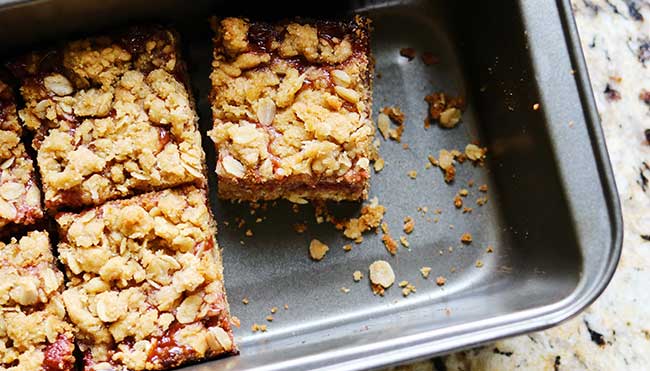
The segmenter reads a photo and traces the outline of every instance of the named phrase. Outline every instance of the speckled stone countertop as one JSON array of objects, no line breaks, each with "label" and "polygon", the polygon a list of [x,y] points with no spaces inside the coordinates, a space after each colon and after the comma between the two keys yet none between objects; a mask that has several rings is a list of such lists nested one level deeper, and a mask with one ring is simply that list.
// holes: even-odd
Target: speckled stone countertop
[{"label": "speckled stone countertop", "polygon": [[521,369],[530,370],[650,370],[650,240],[650,145],[644,131],[650,128],[650,1],[638,0],[572,0],[573,7],[590,76],[621,200],[624,220],[624,239],[622,256],[617,270],[609,286],[599,299],[579,316],[555,328],[514,338],[429,361],[395,368],[401,371],[489,371]]}]

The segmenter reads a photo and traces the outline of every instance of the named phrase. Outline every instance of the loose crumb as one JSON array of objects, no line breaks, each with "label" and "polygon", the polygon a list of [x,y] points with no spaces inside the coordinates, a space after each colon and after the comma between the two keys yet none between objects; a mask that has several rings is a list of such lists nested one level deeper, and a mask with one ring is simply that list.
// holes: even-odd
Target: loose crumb
[{"label": "loose crumb", "polygon": [[285,310],[288,310],[289,308],[288,304],[284,304],[284,306],[283,306]]},{"label": "loose crumb", "polygon": [[474,210],[470,207],[464,207],[462,211],[463,214],[468,213],[470,213]]},{"label": "loose crumb", "polygon": [[274,316],[268,315],[266,318],[267,321],[272,322],[274,318],[272,317]]},{"label": "loose crumb", "polygon": [[245,305],[249,304],[249,299],[246,297],[245,296],[242,300],[242,303]]},{"label": "loose crumb", "polygon": [[412,179],[416,179],[417,175],[417,171],[415,170],[412,170],[408,171],[407,175]]},{"label": "loose crumb", "polygon": [[249,237],[253,236],[253,233],[251,229],[247,229],[245,232],[245,234],[248,238]]},{"label": "loose crumb", "polygon": [[267,325],[265,324],[261,324],[263,325],[259,325],[259,330],[262,332],[266,332],[267,330]]},{"label": "loose crumb", "polygon": [[488,185],[486,184],[482,184],[484,185],[479,186],[479,188],[478,188],[480,192],[488,192]]},{"label": "loose crumb", "polygon": [[389,136],[390,124],[390,119],[387,115],[383,113],[379,113],[377,119],[377,127],[382,136],[383,136],[384,140],[388,140]]},{"label": "loose crumb", "polygon": [[438,57],[434,56],[432,53],[428,52],[424,52],[423,54],[422,52],[421,58],[424,64],[426,65],[430,65],[437,64],[440,62]]},{"label": "loose crumb", "polygon": [[483,267],[484,264],[483,263],[481,260],[477,260],[475,265],[478,269],[479,268]]},{"label": "loose crumb", "polygon": [[384,159],[380,157],[374,162],[373,167],[376,173],[377,173],[384,169],[385,163]]},{"label": "loose crumb", "polygon": [[345,287],[342,287],[340,288],[341,292],[348,294],[346,293],[349,293],[351,290],[349,288]]},{"label": "loose crumb", "polygon": [[386,234],[387,233],[389,233],[388,224],[386,222],[382,222],[384,223],[381,223],[381,228],[382,232]]},{"label": "loose crumb", "polygon": [[232,325],[238,328],[242,327],[241,326],[241,322],[240,319],[236,316],[232,315],[234,316],[231,316],[231,320],[230,321]]},{"label": "loose crumb", "polygon": [[472,241],[472,235],[469,233],[464,233],[461,237],[461,242],[465,244],[470,244]]},{"label": "loose crumb", "polygon": [[393,106],[390,106],[386,107],[382,107],[381,112],[387,115],[388,115],[388,117],[399,125],[400,125],[404,124],[405,120],[405,115],[401,110],[399,107]]},{"label": "loose crumb", "polygon": [[429,102],[429,116],[433,119],[438,121],[441,127],[448,128],[454,128],[460,121],[465,104],[464,99],[460,97],[452,98],[441,92],[436,92],[425,97],[425,101]]},{"label": "loose crumb", "polygon": [[423,277],[423,278],[428,279],[430,273],[432,269],[431,267],[425,266],[421,268],[420,267],[420,271]]},{"label": "loose crumb", "polygon": [[387,261],[379,260],[372,263],[369,267],[369,277],[372,284],[373,292],[383,296],[384,290],[392,286],[395,280],[395,275],[391,266]]},{"label": "loose crumb", "polygon": [[410,244],[405,236],[400,236],[399,238],[400,242],[404,247],[409,248],[410,246]]},{"label": "loose crumb", "polygon": [[362,233],[379,226],[386,210],[384,206],[379,205],[377,197],[376,197],[371,200],[369,204],[364,205],[361,211],[361,214],[359,218],[353,218],[343,222],[344,228],[345,228],[343,233],[348,239],[357,240],[362,236]]},{"label": "loose crumb", "polygon": [[410,61],[414,59],[416,56],[416,52],[414,48],[409,48],[411,47],[407,48],[404,48],[400,49],[400,55],[406,58]]},{"label": "loose crumb", "polygon": [[487,197],[482,197],[477,199],[476,203],[478,206],[482,206],[486,204],[488,201]]},{"label": "loose crumb", "polygon": [[352,249],[352,245],[348,244],[346,244],[343,246],[343,250],[347,252],[351,251]]},{"label": "loose crumb", "polygon": [[293,229],[294,229],[296,233],[300,234],[304,233],[307,229],[307,225],[304,223],[297,223],[293,224]]},{"label": "loose crumb", "polygon": [[409,282],[405,280],[398,283],[399,287],[403,287],[407,286]]},{"label": "loose crumb", "polygon": [[463,205],[463,201],[462,199],[459,195],[455,195],[453,202],[455,207],[458,209],[460,209]]},{"label": "loose crumb", "polygon": [[275,314],[278,310],[278,308],[276,307],[272,307],[270,311],[271,311],[272,314]]},{"label": "loose crumb", "polygon": [[460,189],[458,194],[463,197],[466,197],[469,193],[470,192],[466,189]]},{"label": "loose crumb", "polygon": [[257,323],[253,323],[253,325],[251,327],[252,332],[256,332],[260,330],[260,327]]},{"label": "loose crumb", "polygon": [[539,103],[535,103],[535,105],[534,103],[532,107],[535,111],[539,110],[540,106],[540,104]]},{"label": "loose crumb", "polygon": [[409,296],[411,293],[415,293],[416,291],[416,290],[415,286],[407,282],[406,286],[402,288],[402,295],[405,297]]},{"label": "loose crumb", "polygon": [[415,222],[413,218],[409,216],[408,216],[404,218],[404,222],[403,229],[405,233],[410,234],[414,230]]},{"label": "loose crumb", "polygon": [[474,144],[470,143],[465,148],[465,156],[472,161],[476,162],[481,163],[485,160],[487,152],[487,148],[482,148]]},{"label": "loose crumb", "polygon": [[472,188],[473,187],[475,183],[474,180],[470,179],[467,184],[469,188]]},{"label": "loose crumb", "polygon": [[446,278],[442,276],[438,276],[436,279],[436,283],[438,286],[442,286],[446,284],[447,279]]},{"label": "loose crumb", "polygon": [[363,275],[361,271],[357,270],[358,271],[353,272],[353,279],[355,282],[359,282],[363,277]]},{"label": "loose crumb", "polygon": [[309,248],[310,257],[314,260],[316,261],[320,261],[325,256],[329,249],[329,247],[318,240],[317,239],[313,239],[310,243]]},{"label": "loose crumb", "polygon": [[392,237],[390,234],[387,233],[383,235],[381,239],[385,246],[387,250],[391,255],[395,255],[397,252],[397,243]]},{"label": "loose crumb", "polygon": [[488,246],[486,249],[486,253],[493,253],[494,249],[493,250],[493,246],[489,245]]}]

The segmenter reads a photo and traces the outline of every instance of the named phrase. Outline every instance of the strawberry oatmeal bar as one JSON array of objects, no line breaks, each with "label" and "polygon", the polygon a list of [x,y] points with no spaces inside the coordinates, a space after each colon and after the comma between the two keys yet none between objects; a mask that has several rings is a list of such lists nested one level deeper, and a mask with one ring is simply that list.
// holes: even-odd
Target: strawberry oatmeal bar
[{"label": "strawberry oatmeal bar", "polygon": [[231,331],[229,311],[223,284],[222,267],[220,252],[215,239],[216,227],[207,205],[206,192],[193,186],[144,194],[125,200],[107,202],[101,206],[78,213],[61,213],[57,215],[60,236],[59,253],[70,281],[63,297],[70,319],[78,328],[77,340],[82,353],[84,370],[152,370],[165,369],[196,361],[237,352]]},{"label": "strawberry oatmeal bar", "polygon": [[13,237],[8,244],[0,243],[0,276],[2,280],[0,287],[0,369],[11,371],[30,371],[37,370],[54,371],[73,370],[74,360],[73,352],[74,348],[72,327],[66,320],[66,313],[60,292],[63,287],[63,275],[55,266],[47,232],[33,231],[18,240]]},{"label": "strawberry oatmeal bar", "polygon": [[201,138],[197,128],[197,115],[188,92],[185,69],[179,55],[177,37],[173,31],[153,26],[131,28],[105,37],[96,37],[70,42],[58,48],[29,54],[12,62],[9,67],[22,84],[20,90],[27,106],[18,113],[25,126],[34,131],[33,145],[37,152],[37,161],[43,183],[45,204],[48,209],[72,208],[101,204],[108,200],[189,183],[201,184],[205,182]]},{"label": "strawberry oatmeal bar", "polygon": [[211,98],[214,126],[209,135],[215,142],[218,153],[217,167],[219,196],[223,198],[241,200],[264,200],[282,198],[301,203],[308,199],[357,200],[367,197],[370,160],[373,154],[374,127],[371,120],[372,63],[369,46],[370,20],[358,16],[348,22],[331,22],[327,21],[266,23],[240,18],[227,18],[214,21],[215,30]]},{"label": "strawberry oatmeal bar", "polygon": [[37,186],[32,161],[26,152],[24,144],[20,141],[21,129],[17,116],[13,93],[8,85],[0,80],[0,230],[6,230],[5,226],[11,225],[15,226],[32,224],[43,216],[40,191]]}]

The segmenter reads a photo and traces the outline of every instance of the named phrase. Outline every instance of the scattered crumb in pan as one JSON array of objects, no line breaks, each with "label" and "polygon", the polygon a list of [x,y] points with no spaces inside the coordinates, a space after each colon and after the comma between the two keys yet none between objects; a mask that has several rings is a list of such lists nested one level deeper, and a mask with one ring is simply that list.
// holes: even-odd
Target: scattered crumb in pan
[{"label": "scattered crumb in pan", "polygon": [[424,266],[420,268],[420,271],[423,277],[423,278],[428,279],[430,273],[432,269],[433,268],[426,266]]},{"label": "scattered crumb in pan", "polygon": [[453,246],[449,246],[448,249],[449,253],[452,253],[454,249],[453,250]]},{"label": "scattered crumb in pan", "polygon": [[263,325],[259,325],[259,330],[263,332],[266,332],[267,330],[267,325],[265,324],[261,324]]},{"label": "scattered crumb in pan", "polygon": [[458,193],[460,196],[464,197],[468,196],[469,192],[467,189],[460,189]]},{"label": "scattered crumb in pan", "polygon": [[272,314],[275,314],[278,310],[278,308],[276,307],[272,307],[270,311],[271,311]]},{"label": "scattered crumb in pan", "polygon": [[483,267],[484,263],[480,260],[477,260],[475,265],[478,269],[479,268]]},{"label": "scattered crumb in pan", "polygon": [[538,103],[534,103],[532,107],[534,111],[535,111],[539,110],[540,106],[540,104]]},{"label": "scattered crumb in pan", "polygon": [[271,315],[268,315],[266,318],[266,319],[268,322],[272,322],[274,319],[275,318]]},{"label": "scattered crumb in pan", "polygon": [[410,147],[408,143],[402,143],[402,147],[404,150],[408,150]]},{"label": "scattered crumb in pan", "polygon": [[442,210],[440,208],[436,208],[434,211],[434,214],[438,215],[442,214]]},{"label": "scattered crumb in pan", "polygon": [[344,251],[348,252],[352,250],[352,245],[350,244],[346,244],[342,247]]},{"label": "scattered crumb in pan", "polygon": [[289,308],[288,304],[284,304],[283,308],[286,310],[290,309]]},{"label": "scattered crumb in pan", "polygon": [[236,316],[231,316],[231,317],[230,321],[232,325],[238,328],[242,327],[241,326],[241,322],[240,319]]},{"label": "scattered crumb in pan", "polygon": [[403,229],[405,233],[410,234],[414,230],[415,222],[413,218],[409,216],[408,216],[404,218],[404,222]]},{"label": "scattered crumb in pan", "polygon": [[464,214],[469,213],[470,213],[474,210],[470,207],[463,207],[462,213]]},{"label": "scattered crumb in pan", "polygon": [[293,229],[294,229],[296,233],[300,234],[304,233],[307,229],[307,224],[305,223],[297,223],[293,224]]},{"label": "scattered crumb in pan", "polygon": [[375,293],[383,296],[384,290],[392,286],[395,281],[395,275],[391,266],[387,261],[379,260],[372,263],[369,267],[369,276],[373,291]]},{"label": "scattered crumb in pan", "polygon": [[461,97],[451,97],[442,92],[436,92],[424,97],[425,101],[429,103],[429,110],[428,114],[431,119],[437,120],[441,127],[448,128],[453,128],[460,122],[465,105],[464,99]]},{"label": "scattered crumb in pan", "polygon": [[343,234],[349,239],[356,240],[362,237],[362,233],[379,226],[386,210],[384,206],[380,205],[376,197],[371,200],[369,204],[364,205],[361,211],[361,214],[359,218],[352,218],[343,222],[344,230]]},{"label": "scattered crumb in pan", "polygon": [[377,127],[380,133],[383,137],[386,141],[387,140],[389,136],[390,122],[389,116],[383,113],[379,113],[378,117],[377,118]]},{"label": "scattered crumb in pan", "polygon": [[265,218],[261,218],[259,217],[255,219],[256,224],[257,223],[261,223],[264,219]]},{"label": "scattered crumb in pan", "polygon": [[479,186],[479,188],[478,188],[480,192],[484,192],[484,193],[488,191],[488,185],[486,184],[482,184],[484,185]]},{"label": "scattered crumb in pan", "polygon": [[465,150],[465,154],[467,158],[474,162],[476,162],[480,163],[484,161],[486,157],[487,152],[487,148],[482,148],[475,144],[471,143],[466,146]]},{"label": "scattered crumb in pan", "polygon": [[437,64],[440,62],[438,57],[434,56],[431,52],[424,52],[423,54],[422,52],[421,58],[424,64],[427,65],[432,65]]},{"label": "scattered crumb in pan", "polygon": [[417,171],[415,170],[411,170],[407,172],[407,175],[412,179],[416,179],[417,177]]},{"label": "scattered crumb in pan", "polygon": [[397,243],[392,236],[388,233],[387,233],[383,235],[381,239],[384,244],[386,249],[391,255],[395,255],[397,252]]},{"label": "scattered crumb in pan", "polygon": [[402,287],[402,294],[405,298],[406,297],[412,293],[415,293],[416,291],[416,290],[415,286],[410,283],[406,282],[408,281],[402,281],[406,283],[403,287],[400,282],[400,287]]},{"label": "scattered crumb in pan", "polygon": [[487,203],[487,197],[480,197],[476,200],[476,204],[480,207],[481,207]]},{"label": "scattered crumb in pan", "polygon": [[406,47],[408,48],[404,48],[400,49],[400,54],[401,56],[406,58],[410,61],[414,59],[416,56],[416,51],[414,48]]},{"label": "scattered crumb in pan", "polygon": [[252,332],[258,332],[256,331],[266,332],[267,330],[267,325],[264,324],[260,325],[256,323],[254,323],[251,327]]},{"label": "scattered crumb in pan", "polygon": [[251,229],[247,229],[245,232],[245,235],[248,237],[252,237],[253,235],[253,233]]},{"label": "scattered crumb in pan", "polygon": [[346,287],[341,287],[340,290],[341,292],[346,293],[346,294],[350,292],[350,289]]},{"label": "scattered crumb in pan", "polygon": [[472,241],[472,235],[469,233],[467,232],[463,234],[460,239],[462,243],[466,244],[470,244]]},{"label": "scattered crumb in pan", "polygon": [[443,276],[438,276],[436,279],[436,283],[438,286],[442,286],[446,284],[447,279]]},{"label": "scattered crumb in pan", "polygon": [[475,183],[474,180],[470,179],[467,184],[469,188],[472,188],[473,187]]},{"label": "scattered crumb in pan", "polygon": [[383,233],[389,233],[388,224],[385,222],[381,223],[381,226],[380,226]]},{"label": "scattered crumb in pan", "polygon": [[458,195],[455,195],[453,202],[455,207],[458,209],[460,209],[463,205],[463,201],[461,197],[457,194]]},{"label": "scattered crumb in pan", "polygon": [[387,107],[382,107],[381,112],[387,115],[393,121],[397,124],[399,125],[403,125],[405,121],[405,115],[398,106],[389,106]]},{"label": "scattered crumb in pan", "polygon": [[376,173],[380,172],[384,168],[385,164],[385,162],[383,158],[380,157],[375,161],[373,166]]},{"label": "scattered crumb in pan", "polygon": [[495,250],[494,249],[492,245],[488,245],[486,249],[486,253],[491,253]]},{"label": "scattered crumb in pan", "polygon": [[400,242],[404,247],[409,248],[410,246],[410,244],[405,236],[400,236],[399,238]]},{"label": "scattered crumb in pan", "polygon": [[461,154],[458,150],[447,150],[443,149],[439,151],[439,155],[437,161],[437,165],[444,172],[445,176],[445,182],[449,183],[453,181],[455,177],[456,171],[454,164],[457,157],[458,159]]},{"label": "scattered crumb in pan", "polygon": [[242,300],[242,303],[245,305],[249,304],[249,302],[250,302],[248,297],[244,297]]},{"label": "scattered crumb in pan", "polygon": [[361,271],[357,270],[358,271],[353,272],[353,279],[355,282],[359,282],[363,277],[363,275]]},{"label": "scattered crumb in pan", "polygon": [[316,239],[312,239],[309,246],[309,250],[310,256],[313,260],[318,261],[319,261],[324,258],[329,249],[329,247],[320,241]]}]

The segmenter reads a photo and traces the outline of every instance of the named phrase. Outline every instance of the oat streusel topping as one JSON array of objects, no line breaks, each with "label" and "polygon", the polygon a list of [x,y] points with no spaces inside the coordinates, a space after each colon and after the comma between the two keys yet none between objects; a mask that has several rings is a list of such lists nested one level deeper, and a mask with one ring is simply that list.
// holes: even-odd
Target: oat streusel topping
[{"label": "oat streusel topping", "polygon": [[78,338],[81,350],[85,353],[86,370],[109,368],[136,370],[169,368],[191,361],[235,351],[229,323],[228,309],[223,283],[221,258],[215,239],[216,228],[207,206],[205,191],[189,186],[183,188],[145,194],[126,200],[109,202],[79,214],[63,213],[57,216],[61,238],[59,245],[60,260],[64,263],[70,282],[63,296],[70,318],[79,330]]},{"label": "oat streusel topping", "polygon": [[97,205],[107,200],[191,182],[204,182],[203,154],[200,135],[197,129],[197,116],[185,85],[183,64],[179,59],[176,36],[173,32],[155,27],[145,28],[133,28],[110,37],[99,37],[70,42],[58,49],[30,54],[10,65],[13,72],[21,81],[21,91],[27,106],[18,112],[25,126],[35,132],[34,146],[38,151],[37,159],[44,187],[46,207],[51,208]]},{"label": "oat streusel topping", "polygon": [[[315,198],[358,199],[366,196],[374,127],[371,122],[371,65],[368,44],[369,20],[357,16],[350,24],[327,22],[304,23],[296,22],[270,24],[238,18],[226,18],[216,22],[215,50],[211,78],[213,86],[211,100],[215,127],[209,133],[219,152],[217,168],[220,184],[239,184],[241,188],[269,187],[262,192],[243,194],[232,187],[220,187],[220,196],[227,198]],[[318,190],[322,184],[340,186],[340,192],[332,192],[331,188]],[[346,187],[355,189],[346,195]]]},{"label": "oat streusel topping", "polygon": [[35,181],[33,164],[25,149],[20,137],[22,132],[17,116],[13,93],[8,85],[0,80],[0,228],[10,224],[32,224],[43,216],[40,191],[37,186]]},{"label": "oat streusel topping", "polygon": [[47,232],[33,231],[18,240],[14,238],[7,244],[0,243],[0,276],[3,280],[0,284],[0,369],[12,371],[30,371],[42,369],[53,370],[72,370],[74,360],[72,353],[74,347],[73,343],[72,326],[66,322],[66,313],[60,293],[63,285],[63,275],[55,266]]}]

